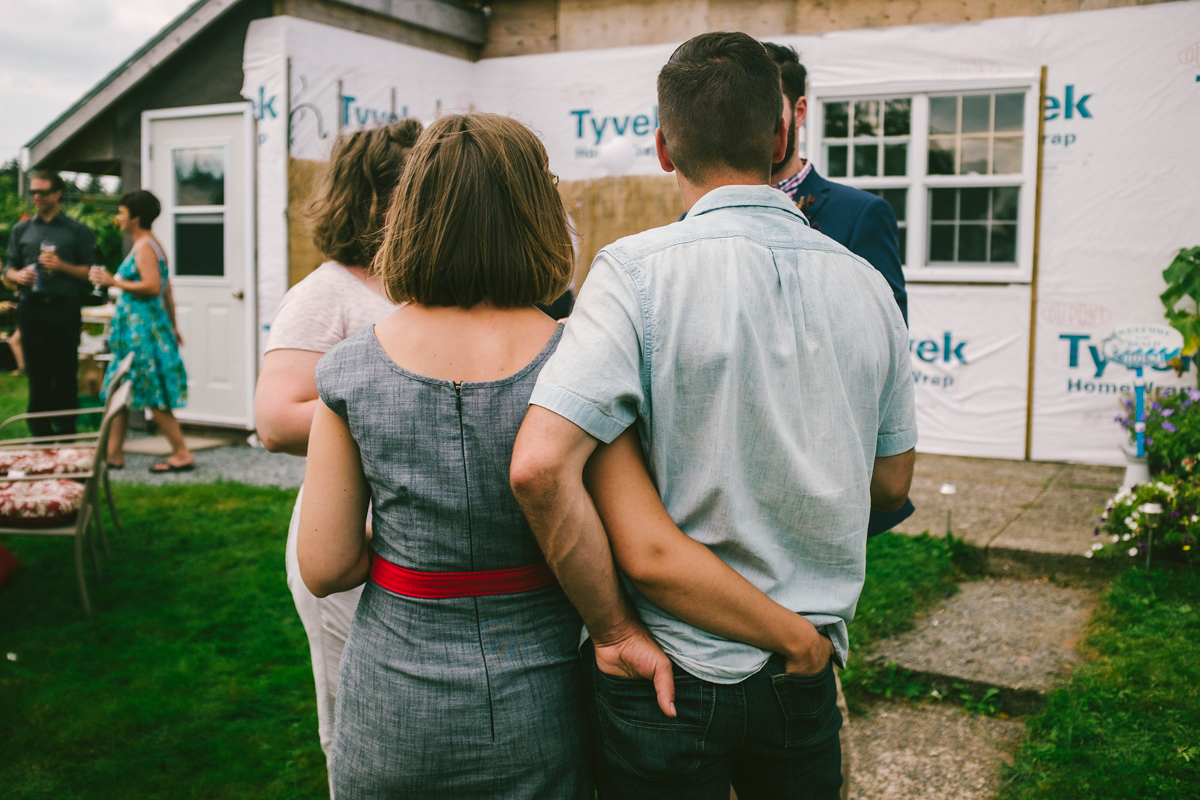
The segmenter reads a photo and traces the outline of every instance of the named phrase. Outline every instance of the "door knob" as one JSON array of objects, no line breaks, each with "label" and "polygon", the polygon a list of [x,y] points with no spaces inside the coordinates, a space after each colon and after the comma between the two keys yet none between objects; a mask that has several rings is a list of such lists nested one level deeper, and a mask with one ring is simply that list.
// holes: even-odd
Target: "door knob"
[{"label": "door knob", "polygon": [[244,291],[240,290],[233,293],[232,296],[235,299],[240,300],[244,300]]}]

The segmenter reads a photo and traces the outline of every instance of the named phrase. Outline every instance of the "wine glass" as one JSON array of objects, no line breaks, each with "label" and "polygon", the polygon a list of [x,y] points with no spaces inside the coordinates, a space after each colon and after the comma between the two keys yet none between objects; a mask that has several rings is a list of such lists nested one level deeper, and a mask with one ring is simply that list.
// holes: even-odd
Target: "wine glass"
[{"label": "wine glass", "polygon": [[[39,262],[36,266],[36,279],[34,291],[39,292],[43,290],[43,268]],[[48,240],[43,240],[40,245],[40,251],[43,253],[56,253],[56,245]]]}]

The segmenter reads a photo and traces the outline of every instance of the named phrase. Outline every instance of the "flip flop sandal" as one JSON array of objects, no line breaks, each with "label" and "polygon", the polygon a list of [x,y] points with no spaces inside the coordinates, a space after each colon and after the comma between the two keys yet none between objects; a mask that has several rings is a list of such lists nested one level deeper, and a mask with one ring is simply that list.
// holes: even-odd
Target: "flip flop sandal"
[{"label": "flip flop sandal", "polygon": [[150,467],[148,471],[152,473],[160,473],[183,472],[194,470],[194,462],[181,466],[177,466],[173,465],[168,462],[161,462]]}]

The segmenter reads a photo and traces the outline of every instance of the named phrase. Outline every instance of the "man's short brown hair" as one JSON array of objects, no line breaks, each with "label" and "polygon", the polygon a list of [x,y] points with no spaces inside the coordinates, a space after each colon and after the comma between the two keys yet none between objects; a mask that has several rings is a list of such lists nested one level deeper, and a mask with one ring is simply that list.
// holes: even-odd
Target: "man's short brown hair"
[{"label": "man's short brown hair", "polygon": [[745,33],[717,32],[698,35],[679,47],[660,71],[657,82],[660,125],[668,152],[677,169],[690,181],[703,182],[710,173],[723,170],[756,173],[769,177],[773,160],[774,140],[783,113],[779,69],[762,44]]},{"label": "man's short brown hair", "polygon": [[393,302],[415,301],[426,305],[470,308],[485,300],[500,308],[515,308],[553,300],[566,288],[573,268],[573,251],[564,211],[542,142],[520,122],[496,114],[445,115],[430,126],[417,141],[398,183],[386,218],[384,238],[373,264]]},{"label": "man's short brown hair", "polygon": [[30,180],[44,180],[50,182],[50,192],[63,192],[65,189],[65,183],[61,176],[57,171],[49,170],[36,170],[30,174]]}]

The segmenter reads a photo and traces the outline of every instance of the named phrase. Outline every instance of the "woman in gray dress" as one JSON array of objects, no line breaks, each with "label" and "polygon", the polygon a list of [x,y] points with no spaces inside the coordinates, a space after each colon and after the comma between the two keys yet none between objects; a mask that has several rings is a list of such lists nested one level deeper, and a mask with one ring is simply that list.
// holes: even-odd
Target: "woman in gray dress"
[{"label": "woman in gray dress", "polygon": [[[508,485],[512,446],[540,368],[558,344],[562,329],[533,305],[561,295],[571,275],[572,251],[564,213],[541,142],[519,122],[487,113],[439,118],[418,140],[396,190],[374,267],[392,300],[409,304],[330,350],[317,365],[318,404],[311,432],[298,543],[300,576],[317,597],[366,583],[343,655],[335,717],[331,783],[338,798],[592,798],[586,726],[580,698],[578,646],[581,620],[550,572]],[[371,539],[363,535],[368,500],[373,501]]]}]

